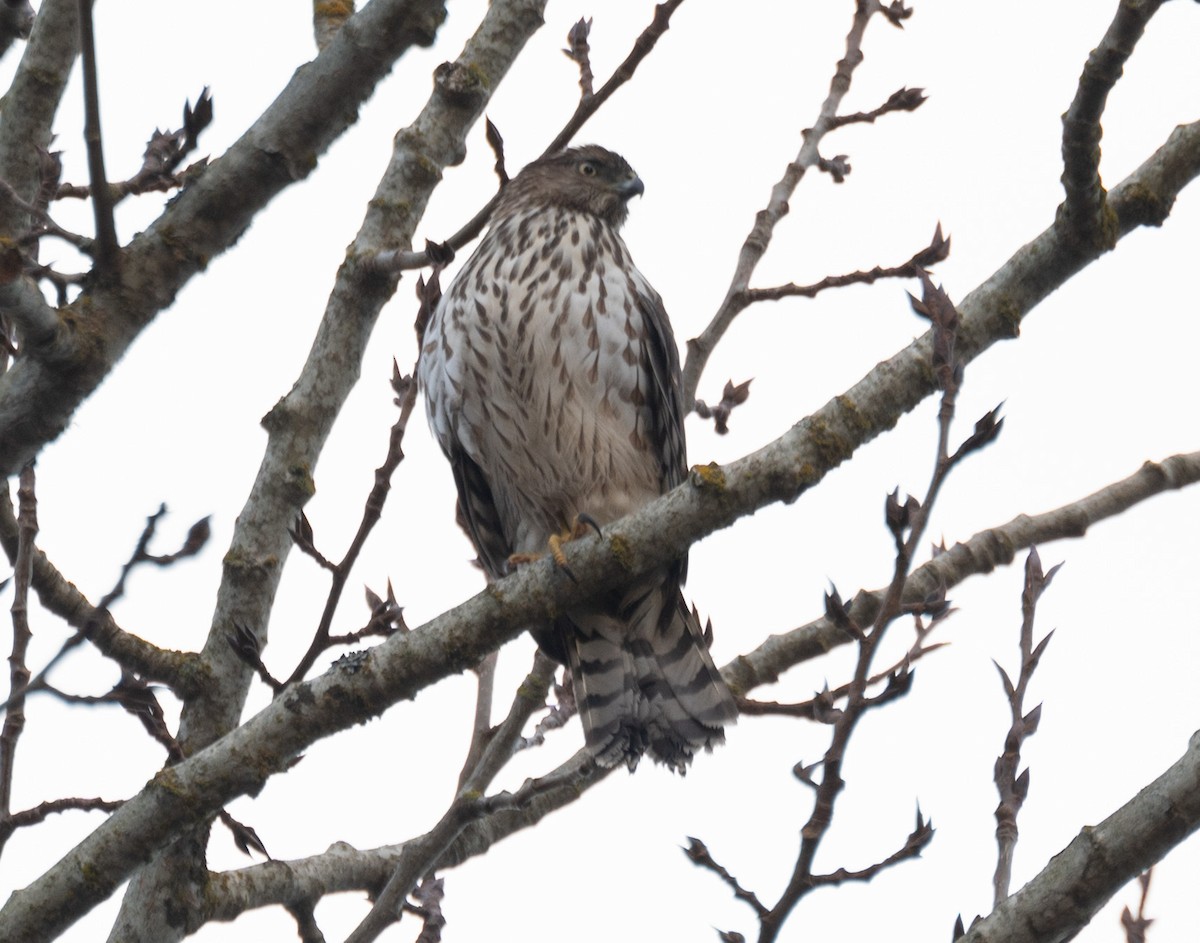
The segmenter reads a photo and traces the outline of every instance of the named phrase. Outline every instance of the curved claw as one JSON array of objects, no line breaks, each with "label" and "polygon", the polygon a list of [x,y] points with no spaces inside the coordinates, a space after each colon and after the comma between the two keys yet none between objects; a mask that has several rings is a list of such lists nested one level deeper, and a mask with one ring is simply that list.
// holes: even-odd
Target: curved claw
[{"label": "curved claw", "polygon": [[603,537],[603,533],[601,528],[597,521],[590,515],[585,512],[581,512],[577,516],[572,532],[573,539],[583,536],[588,527],[594,530],[597,536]]}]

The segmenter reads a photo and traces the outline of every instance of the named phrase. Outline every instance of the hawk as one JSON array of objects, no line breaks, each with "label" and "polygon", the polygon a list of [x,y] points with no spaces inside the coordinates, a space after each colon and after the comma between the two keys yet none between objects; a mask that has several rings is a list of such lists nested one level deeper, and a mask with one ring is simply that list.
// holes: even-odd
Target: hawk
[{"label": "hawk", "polygon": [[[628,514],[683,481],[686,471],[681,380],[677,347],[661,298],[635,266],[619,233],[633,196],[643,194],[643,183],[623,158],[599,146],[583,146],[534,161],[504,187],[484,238],[443,295],[426,327],[418,368],[431,428],[453,468],[458,494],[458,514],[490,579],[506,575],[514,556],[535,555],[585,522],[600,527]],[[715,666],[696,615],[683,602],[686,557],[590,600],[531,632],[544,651],[569,668],[588,748],[604,767],[625,762],[632,771],[643,753],[682,773],[695,751],[723,741],[723,727],[737,717],[733,698]]]}]

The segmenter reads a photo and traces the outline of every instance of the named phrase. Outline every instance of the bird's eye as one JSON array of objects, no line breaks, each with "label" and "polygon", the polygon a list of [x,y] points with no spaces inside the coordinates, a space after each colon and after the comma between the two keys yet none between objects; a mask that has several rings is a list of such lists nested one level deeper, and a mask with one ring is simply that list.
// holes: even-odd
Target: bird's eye
[{"label": "bird's eye", "polygon": [[583,175],[589,177],[594,176],[597,172],[595,165],[586,161],[579,164],[579,172]]}]

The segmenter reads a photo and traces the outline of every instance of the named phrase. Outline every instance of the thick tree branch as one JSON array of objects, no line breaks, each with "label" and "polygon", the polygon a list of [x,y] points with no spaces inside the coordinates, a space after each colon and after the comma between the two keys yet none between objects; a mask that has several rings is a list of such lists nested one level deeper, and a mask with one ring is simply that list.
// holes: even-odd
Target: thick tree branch
[{"label": "thick tree branch", "polygon": [[345,22],[355,13],[356,7],[355,0],[313,0],[313,19],[314,37],[318,50],[323,50],[335,36]]},{"label": "thick tree branch", "polygon": [[[53,337],[59,326],[56,310],[49,306],[33,281],[20,275],[19,271],[12,275],[12,280],[6,280],[4,273],[0,273],[0,313],[15,326],[22,343],[37,346],[48,341]],[[5,252],[6,258],[0,262],[0,268],[14,264],[20,266],[19,253],[11,249]]]},{"label": "thick tree branch", "polygon": [[[34,28],[12,83],[5,95],[4,120],[0,124],[0,178],[31,204],[38,189],[40,159],[37,149],[48,150],[52,140],[52,125],[74,62],[79,52],[79,0],[45,0],[40,5]],[[29,215],[17,207],[0,204],[0,234],[12,238],[20,236],[29,226]]]},{"label": "thick tree branch", "polygon": [[[18,201],[0,200],[0,237],[13,242],[25,234],[31,223],[29,207],[36,199],[40,180],[41,154],[48,150],[53,137],[51,128],[79,47],[78,0],[45,0],[41,4],[34,29],[4,100],[4,117],[0,124],[0,183],[18,197]],[[34,302],[19,288],[17,294],[0,298],[0,375],[9,369],[9,355],[14,337],[12,313],[4,309],[16,303],[27,316]],[[45,329],[54,327],[40,315],[31,322],[27,319],[17,325],[16,339],[23,345],[28,339],[23,333],[31,328],[37,343],[44,339]],[[13,474],[24,463],[16,463],[5,476]],[[17,254],[15,247],[8,251]]]},{"label": "thick tree branch", "polygon": [[1068,238],[1103,249],[1114,246],[1113,219],[1106,209],[1106,196],[1099,173],[1101,129],[1100,121],[1109,93],[1122,76],[1124,64],[1132,54],[1149,21],[1161,6],[1162,0],[1139,0],[1119,3],[1116,15],[1100,44],[1088,57],[1078,84],[1076,95],[1064,116],[1062,149],[1064,169],[1062,177],[1066,198],[1060,210],[1060,222]]}]

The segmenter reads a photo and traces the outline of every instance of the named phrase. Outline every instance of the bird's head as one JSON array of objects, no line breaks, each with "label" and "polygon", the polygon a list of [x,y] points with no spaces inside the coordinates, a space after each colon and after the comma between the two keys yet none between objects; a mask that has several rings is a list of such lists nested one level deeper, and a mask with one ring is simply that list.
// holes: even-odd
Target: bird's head
[{"label": "bird's head", "polygon": [[506,186],[496,211],[498,215],[532,206],[551,205],[594,215],[619,228],[627,218],[629,199],[644,192],[644,184],[623,157],[593,144],[569,149],[538,160],[528,165]]}]

